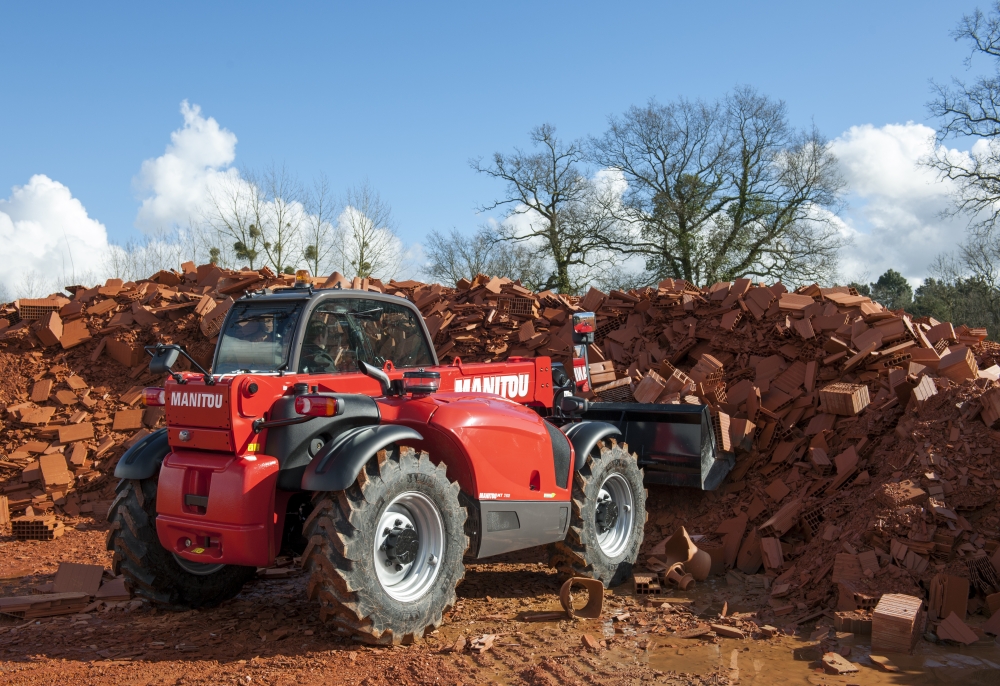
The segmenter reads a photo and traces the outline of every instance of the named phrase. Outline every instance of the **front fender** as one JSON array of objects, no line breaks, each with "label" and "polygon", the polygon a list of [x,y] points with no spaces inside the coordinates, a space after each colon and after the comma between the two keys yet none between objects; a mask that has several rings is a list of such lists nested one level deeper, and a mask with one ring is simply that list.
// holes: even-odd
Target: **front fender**
[{"label": "front fender", "polygon": [[564,430],[574,448],[575,458],[575,471],[580,470],[585,463],[587,457],[599,441],[609,436],[616,435],[621,435],[621,431],[610,423],[594,421],[584,421],[566,426]]},{"label": "front fender", "polygon": [[144,479],[156,476],[164,459],[171,451],[168,441],[167,428],[161,428],[138,442],[126,451],[117,463],[114,474],[118,479]]},{"label": "front fender", "polygon": [[310,491],[335,491],[347,489],[356,479],[360,471],[372,456],[389,445],[408,439],[419,441],[423,440],[423,436],[414,429],[398,425],[379,425],[358,427],[345,432],[323,447],[316,455],[307,467],[302,479],[302,489]]}]

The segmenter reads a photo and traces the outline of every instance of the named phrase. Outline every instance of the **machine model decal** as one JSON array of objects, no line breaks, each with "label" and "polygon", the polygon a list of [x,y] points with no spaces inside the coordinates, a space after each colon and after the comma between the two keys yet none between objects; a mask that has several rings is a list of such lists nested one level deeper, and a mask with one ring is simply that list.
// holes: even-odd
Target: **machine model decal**
[{"label": "machine model decal", "polygon": [[510,499],[510,493],[487,492],[479,492],[479,500],[489,500]]},{"label": "machine model decal", "polygon": [[454,388],[455,392],[473,392],[492,393],[512,399],[528,397],[530,385],[530,374],[518,374],[514,375],[480,376],[470,378],[456,379]]},{"label": "machine model decal", "polygon": [[212,394],[206,393],[182,392],[172,391],[170,394],[170,405],[178,407],[217,408],[221,408],[223,403],[223,395],[220,393]]}]

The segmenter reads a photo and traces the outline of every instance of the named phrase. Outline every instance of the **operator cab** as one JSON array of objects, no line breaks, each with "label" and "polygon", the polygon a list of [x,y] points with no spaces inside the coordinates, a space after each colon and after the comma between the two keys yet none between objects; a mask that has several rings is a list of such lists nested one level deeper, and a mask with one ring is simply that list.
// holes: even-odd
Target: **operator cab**
[{"label": "operator cab", "polygon": [[247,294],[233,305],[220,334],[212,371],[218,375],[246,373],[274,373],[323,374],[360,373],[360,361],[380,369],[390,360],[395,368],[415,368],[436,366],[438,361],[421,314],[412,302],[400,297],[372,292],[331,289],[317,291],[295,288],[260,294]]}]

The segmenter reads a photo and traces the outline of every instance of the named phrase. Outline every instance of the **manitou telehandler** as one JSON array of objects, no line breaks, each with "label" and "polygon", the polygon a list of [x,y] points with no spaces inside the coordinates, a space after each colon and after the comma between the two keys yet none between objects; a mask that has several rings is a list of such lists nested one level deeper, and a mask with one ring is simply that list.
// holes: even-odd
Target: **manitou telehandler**
[{"label": "manitou telehandler", "polygon": [[[114,473],[121,479],[109,516],[108,548],[114,552],[114,568],[138,596],[172,607],[211,606],[235,595],[258,567],[270,566],[281,551],[301,557],[309,576],[308,591],[338,631],[372,642],[407,642],[439,626],[464,575],[464,561],[548,543],[550,563],[566,575],[593,576],[608,586],[626,580],[639,551],[646,517],[643,473],[611,424],[578,419],[587,403],[569,394],[573,386],[546,358],[512,358],[502,363],[440,365],[419,311],[406,299],[369,292],[313,289],[301,278],[293,288],[247,294],[231,307],[220,333],[211,372],[203,369],[178,345],[151,346],[151,371],[166,378],[163,387],[145,389],[146,403],[165,407],[166,426],[133,446],[121,458]],[[181,355],[195,371],[177,371]]]}]

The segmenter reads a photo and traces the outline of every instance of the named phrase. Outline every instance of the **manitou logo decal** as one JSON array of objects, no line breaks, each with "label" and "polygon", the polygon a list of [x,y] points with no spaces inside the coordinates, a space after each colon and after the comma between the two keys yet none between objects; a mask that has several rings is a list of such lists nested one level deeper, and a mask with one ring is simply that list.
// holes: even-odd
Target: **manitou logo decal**
[{"label": "manitou logo decal", "polygon": [[170,395],[170,405],[177,407],[216,408],[222,408],[223,396],[221,393],[216,394],[173,391]]},{"label": "manitou logo decal", "polygon": [[492,393],[512,399],[528,397],[530,385],[530,374],[517,374],[515,375],[506,375],[475,377],[455,380],[455,392],[473,392]]}]

